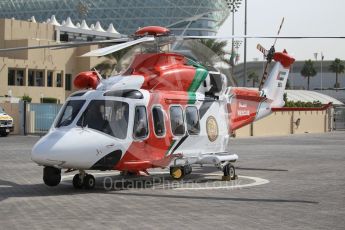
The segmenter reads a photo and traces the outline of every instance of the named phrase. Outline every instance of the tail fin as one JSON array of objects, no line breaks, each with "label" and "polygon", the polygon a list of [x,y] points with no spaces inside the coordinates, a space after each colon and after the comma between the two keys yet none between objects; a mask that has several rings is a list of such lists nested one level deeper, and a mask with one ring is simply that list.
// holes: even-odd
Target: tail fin
[{"label": "tail fin", "polygon": [[262,93],[265,97],[271,101],[271,107],[280,107],[284,106],[283,94],[286,87],[288,77],[290,68],[290,66],[294,63],[295,59],[287,54],[286,49],[282,52],[276,52],[273,57],[276,62],[273,68],[262,89]]}]

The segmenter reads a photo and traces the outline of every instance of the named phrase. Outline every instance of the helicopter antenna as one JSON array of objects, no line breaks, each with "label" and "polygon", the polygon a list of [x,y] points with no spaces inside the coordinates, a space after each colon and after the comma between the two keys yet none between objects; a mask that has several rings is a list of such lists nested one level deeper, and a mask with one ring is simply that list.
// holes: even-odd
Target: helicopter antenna
[{"label": "helicopter antenna", "polygon": [[96,72],[99,79],[101,81],[103,78],[99,72],[96,68],[93,68],[95,72]]},{"label": "helicopter antenna", "polygon": [[[275,51],[275,47],[278,37],[276,37],[274,42],[270,49],[270,50],[267,51],[264,47],[259,44],[257,45],[257,49],[261,52],[262,52],[267,61],[265,66],[262,78],[260,82],[259,88],[259,92],[261,90],[267,78],[268,72],[267,74],[267,70],[269,66],[273,59]],[[279,36],[284,23],[285,18],[283,17],[278,31],[277,36]]]}]

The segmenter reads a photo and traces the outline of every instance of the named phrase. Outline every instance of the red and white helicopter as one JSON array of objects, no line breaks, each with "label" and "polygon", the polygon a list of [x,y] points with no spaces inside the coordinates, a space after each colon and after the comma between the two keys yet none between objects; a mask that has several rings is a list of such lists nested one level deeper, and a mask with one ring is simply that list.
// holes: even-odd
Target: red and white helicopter
[{"label": "red and white helicopter", "polygon": [[[156,52],[137,54],[127,69],[120,74],[103,80],[97,71],[82,72],[75,78],[74,85],[82,90],[74,93],[68,98],[47,135],[40,139],[32,149],[31,159],[39,165],[44,166],[43,175],[44,183],[49,186],[57,186],[61,180],[61,170],[65,168],[69,172],[76,170],[80,172],[73,177],[73,187],[90,189],[95,187],[95,178],[86,170],[116,170],[126,173],[148,173],[148,169],[170,167],[170,175],[175,179],[180,179],[192,172],[192,165],[212,164],[224,173],[223,180],[236,179],[235,169],[232,163],[238,159],[237,155],[230,152],[229,139],[232,133],[237,129],[269,115],[273,108],[284,106],[283,95],[289,73],[289,69],[295,60],[285,52],[275,52],[274,47],[268,50],[258,47],[267,57],[268,61],[274,60],[275,64],[267,78],[263,80],[259,89],[252,89],[237,87],[228,87],[227,77],[214,69],[209,69],[196,61],[176,52],[160,52],[160,47],[182,37],[172,36],[167,28],[150,26],[138,30],[132,38],[113,40],[109,42],[121,43],[89,52],[82,56],[103,56],[137,44],[150,42],[156,44]],[[79,44],[68,44],[54,45],[55,48],[90,44],[90,41]],[[191,36],[182,39],[216,38],[214,37]],[[53,46],[39,47],[28,48],[48,48]]]}]

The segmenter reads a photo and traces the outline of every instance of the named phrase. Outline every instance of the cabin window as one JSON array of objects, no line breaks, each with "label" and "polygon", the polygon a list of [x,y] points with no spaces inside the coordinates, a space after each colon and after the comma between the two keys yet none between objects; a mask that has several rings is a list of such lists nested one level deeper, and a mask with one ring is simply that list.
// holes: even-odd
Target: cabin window
[{"label": "cabin window", "polygon": [[187,128],[187,130],[190,135],[198,135],[200,132],[200,127],[199,116],[197,108],[193,106],[189,106],[185,109]]},{"label": "cabin window", "polygon": [[71,124],[78,114],[85,102],[85,100],[71,100],[73,101],[68,101],[64,108],[62,113],[58,121],[56,126],[57,128],[65,126],[69,126]]},{"label": "cabin window", "polygon": [[148,125],[146,107],[144,106],[137,106],[135,109],[135,113],[133,131],[133,135],[134,139],[145,139],[148,135]]},{"label": "cabin window", "polygon": [[181,136],[185,134],[185,128],[183,116],[183,111],[181,107],[179,106],[172,106],[170,109],[170,116],[172,133],[176,136]]},{"label": "cabin window", "polygon": [[154,124],[154,129],[156,136],[161,137],[165,135],[165,130],[164,115],[162,110],[161,107],[157,107],[157,106],[152,109],[153,122]]},{"label": "cabin window", "polygon": [[121,139],[125,139],[127,136],[128,125],[129,109],[129,105],[126,103],[117,101],[103,100],[92,100],[85,111],[77,123],[78,126],[85,127],[99,131],[115,137]]}]

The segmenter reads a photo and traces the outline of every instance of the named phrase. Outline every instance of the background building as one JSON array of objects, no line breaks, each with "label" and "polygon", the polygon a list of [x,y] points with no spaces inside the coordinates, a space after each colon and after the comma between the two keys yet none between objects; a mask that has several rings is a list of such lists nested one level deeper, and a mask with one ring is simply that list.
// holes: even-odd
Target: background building
[{"label": "background building", "polygon": [[[345,103],[345,74],[339,74],[340,89],[334,89],[335,81],[335,73],[332,73],[329,69],[330,64],[331,66],[332,61],[327,60],[322,62],[322,75],[321,72],[321,61],[315,61],[314,66],[317,72],[315,76],[310,78],[310,90],[332,97],[338,100],[343,103]],[[296,61],[291,68],[288,81],[288,89],[297,90],[307,90],[307,78],[303,77],[300,72],[305,62],[303,61]],[[247,73],[249,76],[252,72],[256,73],[260,81],[262,77],[265,62],[261,61],[256,61],[252,62],[247,62]],[[241,86],[243,81],[243,63],[242,63],[235,67],[234,72],[235,80],[237,84]],[[250,78],[247,83],[247,87],[252,87],[253,83]],[[255,82],[255,86],[258,87],[259,82]],[[312,98],[310,93],[308,96]],[[322,83],[322,91],[321,88],[321,81]],[[272,62],[271,67],[274,65]]]},{"label": "background building", "polygon": [[[31,97],[35,103],[40,102],[42,98],[50,97],[55,98],[62,103],[73,90],[72,80],[75,75],[82,71],[89,70],[105,59],[99,58],[80,58],[79,56],[99,46],[88,46],[68,49],[45,49],[25,50],[13,52],[0,52],[0,96],[20,97],[27,95]],[[7,48],[56,44],[56,33],[62,29],[50,24],[46,24],[8,19],[0,19],[0,48]]]},{"label": "background building", "polygon": [[122,34],[131,34],[141,27],[152,25],[158,25],[168,27],[176,34],[180,34],[187,28],[185,35],[215,35],[219,27],[227,17],[229,13],[226,0],[128,0],[38,0],[0,0],[0,18],[13,18],[24,20],[28,19],[35,15],[36,20],[42,22],[48,20],[52,15],[56,15],[57,20],[62,21],[69,17],[74,21],[80,22],[84,19],[90,24],[95,24],[98,20],[104,28],[113,22],[115,28]]}]

